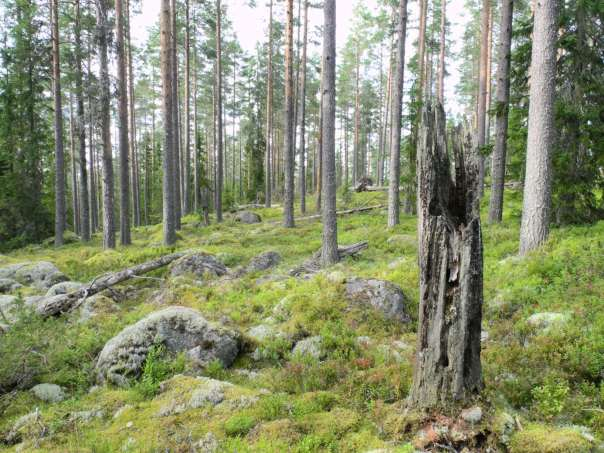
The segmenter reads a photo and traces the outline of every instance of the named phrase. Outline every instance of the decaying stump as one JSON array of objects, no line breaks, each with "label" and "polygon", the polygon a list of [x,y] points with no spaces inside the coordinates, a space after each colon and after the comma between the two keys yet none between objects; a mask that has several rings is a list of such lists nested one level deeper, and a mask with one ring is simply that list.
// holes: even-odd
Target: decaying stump
[{"label": "decaying stump", "polygon": [[417,408],[445,408],[454,403],[463,404],[482,389],[480,342],[483,293],[483,269],[481,227],[479,215],[478,160],[478,148],[467,128],[457,127],[451,135],[453,165],[451,165],[447,151],[445,116],[441,105],[432,106],[427,103],[422,112],[417,160],[418,178],[418,218],[420,285],[420,303],[417,360],[410,403]]}]

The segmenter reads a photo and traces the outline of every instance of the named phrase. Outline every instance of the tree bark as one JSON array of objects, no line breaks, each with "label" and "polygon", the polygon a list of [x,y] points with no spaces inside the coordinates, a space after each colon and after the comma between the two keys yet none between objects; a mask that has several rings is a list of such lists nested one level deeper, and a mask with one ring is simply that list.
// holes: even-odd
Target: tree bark
[{"label": "tree bark", "polygon": [[322,150],[323,167],[322,176],[323,180],[322,187],[323,194],[322,199],[322,212],[323,224],[321,260],[324,267],[339,262],[337,238],[336,193],[335,146],[336,87],[335,75],[336,71],[335,65],[336,51],[336,7],[335,0],[324,0],[323,56],[323,65],[322,80],[323,90],[321,99],[323,115]]},{"label": "tree bark", "polygon": [[304,19],[303,42],[301,69],[300,94],[300,133],[299,156],[300,161],[299,172],[300,209],[303,215],[306,211],[306,170],[305,159],[306,154],[305,150],[306,118],[306,87],[308,34],[308,13],[309,5],[308,0],[304,0]]},{"label": "tree bark", "polygon": [[390,159],[390,167],[388,201],[388,226],[393,227],[399,224],[400,207],[399,192],[400,168],[400,145],[401,139],[402,105],[404,78],[405,47],[407,16],[407,0],[400,0],[399,6],[398,37],[396,59],[396,69],[393,90],[391,110]]},{"label": "tree bark", "polygon": [[124,34],[124,16],[122,0],[115,0],[116,16],[116,33],[117,63],[117,73],[119,132],[118,138],[119,142],[120,184],[120,241],[121,245],[127,245],[131,244],[130,222],[130,191],[129,168],[128,119],[128,108],[125,49]]},{"label": "tree bark", "polygon": [[446,4],[447,0],[441,0],[442,4],[441,9],[440,34],[439,62],[438,82],[437,101],[441,103],[444,107],[444,92],[445,64],[446,36]]},{"label": "tree bark", "polygon": [[97,26],[99,30],[100,89],[101,93],[101,139],[103,143],[102,165],[103,175],[103,245],[105,249],[115,247],[114,204],[114,182],[111,137],[110,126],[111,128],[110,111],[110,86],[108,66],[108,36],[110,32],[107,17],[107,0],[97,0]]},{"label": "tree bark", "polygon": [[354,140],[353,163],[353,173],[352,177],[354,186],[363,175],[360,175],[359,162],[359,157],[361,153],[360,146],[360,130],[361,126],[360,111],[360,45],[357,40],[356,45],[355,84],[355,119]]},{"label": "tree bark", "polygon": [[425,46],[427,15],[428,0],[420,0],[419,7],[420,11],[419,26],[418,49],[418,62],[419,86],[418,95],[421,101],[423,98],[425,79],[425,66],[426,44]]},{"label": "tree bark", "polygon": [[554,143],[554,111],[556,64],[557,1],[535,2],[532,54],[531,60],[526,171],[520,239],[520,255],[525,254],[541,245],[548,238],[551,203],[551,159]]},{"label": "tree bark", "polygon": [[419,330],[417,344],[417,357],[410,403],[417,408],[449,408],[451,403],[464,404],[482,389],[480,353],[481,315],[483,297],[482,262],[482,243],[479,213],[479,157],[477,147],[469,132],[458,126],[451,138],[455,169],[452,175],[447,149],[446,128],[444,112],[440,103],[433,107],[428,103],[422,108],[422,120],[419,133],[418,162],[418,186],[419,208],[418,219],[420,286]]},{"label": "tree bark", "polygon": [[173,149],[174,145],[173,116],[173,91],[172,82],[173,74],[172,65],[173,61],[172,54],[172,42],[171,7],[170,0],[162,0],[160,20],[160,61],[162,81],[162,110],[164,125],[163,156],[162,164],[163,168],[163,243],[168,246],[174,244],[176,240],[175,226],[175,193],[176,187],[174,179],[174,158]]},{"label": "tree bark", "polygon": [[502,219],[505,172],[505,167],[507,147],[508,116],[509,110],[510,80],[511,45],[512,39],[513,0],[503,0],[501,14],[502,14],[500,30],[499,55],[497,74],[495,119],[495,145],[492,157],[492,165],[491,174],[492,184],[489,211],[489,223],[499,223]]},{"label": "tree bark", "polygon": [[76,235],[80,235],[80,223],[79,200],[79,194],[77,177],[75,147],[76,147],[75,140],[75,125],[73,99],[73,94],[70,90],[69,97],[69,119],[70,141],[70,158],[71,162],[70,169],[71,175],[72,197],[73,230]]},{"label": "tree bark", "polygon": [[74,6],[75,10],[74,18],[75,66],[75,82],[76,92],[77,114],[78,143],[79,149],[79,164],[80,184],[79,193],[80,199],[79,203],[80,207],[80,231],[81,239],[85,242],[90,241],[90,214],[89,203],[88,180],[86,161],[86,136],[83,87],[82,64],[81,25],[80,0],[75,0]]},{"label": "tree bark", "polygon": [[184,61],[185,65],[184,84],[184,136],[184,159],[185,163],[184,174],[185,174],[183,188],[184,188],[183,199],[184,213],[187,214],[190,212],[191,198],[190,194],[191,160],[190,111],[190,11],[189,0],[185,0],[185,24]]},{"label": "tree bark", "polygon": [[285,125],[284,136],[284,201],[283,226],[287,228],[294,228],[294,157],[293,134],[293,116],[294,112],[293,85],[293,0],[286,0],[285,66],[285,114],[284,123]]},{"label": "tree bark", "polygon": [[[98,213],[99,209],[97,201],[96,177],[95,146],[94,128],[95,118],[91,92],[92,89],[90,81],[87,86],[89,133],[89,153],[88,162],[89,184],[90,227],[90,232],[93,233],[97,231],[99,223]],[[89,34],[87,65],[87,69],[89,80],[92,80],[91,58],[92,48],[92,33]]]},{"label": "tree bark", "polygon": [[173,121],[172,132],[173,146],[172,150],[174,164],[173,162],[174,203],[174,222],[176,230],[180,230],[181,226],[182,207],[181,204],[182,197],[181,164],[180,122],[179,115],[179,87],[178,60],[177,43],[178,35],[176,27],[177,17],[177,7],[176,0],[171,0],[171,60],[172,80],[171,84],[172,90],[172,123]]},{"label": "tree bark", "polygon": [[[478,145],[480,149],[484,148],[486,136],[486,110],[487,86],[488,54],[489,21],[490,11],[490,0],[483,0],[483,4],[481,12],[481,36],[480,59],[479,79],[477,111],[477,123]],[[480,194],[482,197],[484,183],[485,171],[484,159],[481,156],[479,168],[479,186]]]},{"label": "tree bark", "polygon": [[267,86],[266,124],[265,177],[265,207],[271,207],[272,185],[271,177],[272,173],[271,169],[272,165],[272,127],[273,129],[272,118],[273,88],[272,60],[273,48],[273,0],[269,1],[269,25],[268,32],[269,36],[268,49]]},{"label": "tree bark", "polygon": [[65,171],[63,133],[62,99],[60,73],[60,43],[58,9],[58,0],[52,0],[51,5],[52,41],[53,80],[54,112],[55,163],[55,246],[61,246],[64,242],[64,233],[66,221]]},{"label": "tree bark", "polygon": [[136,138],[136,118],[134,94],[134,79],[132,49],[130,23],[130,0],[125,0],[125,30],[128,83],[129,143],[129,148],[131,165],[132,207],[132,215],[134,226],[141,226],[140,190],[139,165]]},{"label": "tree bark", "polygon": [[216,72],[217,98],[216,102],[217,106],[217,135],[216,139],[217,151],[217,169],[215,189],[215,204],[216,218],[217,222],[222,222],[223,218],[222,211],[222,200],[223,178],[224,168],[223,145],[223,129],[222,106],[222,72],[221,39],[221,0],[216,0],[217,13],[216,22]]}]

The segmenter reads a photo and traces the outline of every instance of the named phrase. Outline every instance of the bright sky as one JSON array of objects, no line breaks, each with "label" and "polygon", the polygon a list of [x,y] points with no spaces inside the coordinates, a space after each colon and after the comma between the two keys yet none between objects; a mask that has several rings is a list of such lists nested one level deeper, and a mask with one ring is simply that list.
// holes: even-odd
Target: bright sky
[{"label": "bright sky", "polygon": [[[252,51],[258,41],[266,39],[266,31],[268,24],[268,0],[256,0],[257,8],[249,8],[247,0],[223,0],[223,4],[227,7],[227,14],[232,23],[243,50]],[[448,36],[451,41],[451,51],[453,55],[459,52],[462,42],[461,38],[468,19],[464,12],[464,0],[447,0],[447,18],[450,24]],[[358,2],[362,2],[371,9],[377,8],[377,0],[336,0],[337,23],[336,28],[336,41],[339,49],[344,43],[352,23],[354,5]],[[142,0],[142,13],[132,18],[134,40],[139,44],[145,41],[148,28],[157,22],[159,16],[160,0]],[[454,58],[449,58],[446,63],[449,75],[445,82],[446,109],[452,113],[459,113],[454,90],[459,80],[459,65]],[[418,16],[418,2],[410,0],[408,15],[409,19],[408,26],[406,58],[410,59],[414,54],[413,43],[417,40]],[[323,19],[322,10],[310,8],[309,17],[309,29],[322,25]],[[283,17],[284,2],[275,1],[273,6],[278,17]],[[296,9],[297,1],[293,0]]]}]

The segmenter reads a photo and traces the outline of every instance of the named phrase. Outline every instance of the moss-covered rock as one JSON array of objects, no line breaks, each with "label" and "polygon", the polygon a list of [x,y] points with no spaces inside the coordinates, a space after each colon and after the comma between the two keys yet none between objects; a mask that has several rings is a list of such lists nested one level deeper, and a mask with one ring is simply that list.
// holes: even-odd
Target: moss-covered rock
[{"label": "moss-covered rock", "polygon": [[559,428],[547,425],[534,424],[530,424],[522,430],[517,432],[511,437],[510,448],[510,453],[590,453],[592,450],[592,446],[589,441],[582,436],[577,430],[570,428]]}]

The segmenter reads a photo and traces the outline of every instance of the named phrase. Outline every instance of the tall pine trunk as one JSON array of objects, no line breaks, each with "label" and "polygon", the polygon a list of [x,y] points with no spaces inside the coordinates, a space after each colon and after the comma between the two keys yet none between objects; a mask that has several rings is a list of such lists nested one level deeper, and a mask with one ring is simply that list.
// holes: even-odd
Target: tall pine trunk
[{"label": "tall pine trunk", "polygon": [[[481,12],[481,35],[480,58],[479,80],[478,89],[477,116],[477,124],[478,144],[479,148],[483,148],[486,142],[486,111],[487,107],[486,103],[487,97],[488,48],[489,40],[489,30],[490,0],[483,0],[483,4]],[[479,175],[479,188],[480,194],[482,197],[485,175],[485,171],[484,158],[480,158]]]},{"label": "tall pine trunk", "polygon": [[216,7],[217,8],[216,15],[216,88],[217,92],[216,99],[217,113],[216,111],[217,125],[216,129],[217,133],[216,141],[217,155],[217,165],[215,189],[215,204],[216,218],[217,222],[222,222],[222,200],[223,180],[224,168],[223,145],[223,127],[222,104],[222,66],[221,43],[221,0],[216,0]]},{"label": "tall pine trunk", "polygon": [[131,164],[132,208],[132,214],[134,225],[141,226],[140,189],[140,181],[139,166],[136,137],[136,125],[134,91],[134,81],[133,62],[131,38],[130,21],[130,0],[125,0],[125,30],[128,83],[128,102],[129,124],[129,148]]},{"label": "tall pine trunk", "polygon": [[495,122],[495,145],[492,157],[492,164],[491,175],[492,183],[489,210],[489,222],[496,223],[501,222],[502,218],[507,142],[510,84],[511,43],[512,39],[513,0],[503,0],[502,4],[498,64],[497,72]]},{"label": "tall pine trunk", "polygon": [[172,128],[173,150],[172,155],[174,163],[173,165],[174,203],[175,229],[180,230],[181,226],[182,207],[181,202],[182,185],[181,176],[180,122],[179,115],[179,84],[177,42],[178,34],[176,26],[177,18],[177,5],[176,0],[171,0],[171,59],[172,81],[171,85],[172,91]]},{"label": "tall pine trunk", "polygon": [[114,184],[113,165],[110,126],[111,128],[110,111],[111,107],[109,71],[108,70],[108,55],[109,27],[107,15],[107,11],[108,7],[107,0],[97,0],[97,22],[99,42],[100,78],[101,132],[101,139],[103,148],[102,159],[103,185],[103,245],[105,249],[110,248],[115,248],[114,199]]},{"label": "tall pine trunk", "polygon": [[402,103],[404,79],[405,47],[407,16],[407,0],[400,0],[398,17],[398,38],[395,65],[396,69],[393,90],[391,110],[391,119],[392,121],[390,139],[390,167],[388,201],[388,226],[393,227],[399,223],[400,209],[399,189],[400,171],[400,154],[402,111]]},{"label": "tall pine trunk", "polygon": [[441,6],[440,35],[439,56],[438,79],[437,101],[441,103],[444,107],[444,81],[446,69],[445,68],[445,61],[446,39],[446,6],[447,0],[441,0],[442,4]]},{"label": "tall pine trunk", "polygon": [[129,168],[128,119],[128,107],[125,48],[124,31],[124,16],[122,0],[115,0],[116,16],[116,25],[117,69],[118,107],[119,129],[118,139],[119,143],[120,183],[120,241],[121,245],[127,245],[131,244],[130,222],[130,191]]},{"label": "tall pine trunk", "polygon": [[284,145],[283,149],[284,155],[284,211],[283,223],[284,227],[289,228],[294,227],[294,144],[293,129],[294,125],[293,72],[293,0],[286,0],[285,67],[285,116]]},{"label": "tall pine trunk", "polygon": [[176,242],[175,196],[176,186],[174,182],[174,149],[173,110],[174,94],[172,85],[174,73],[172,69],[173,60],[172,55],[173,48],[172,43],[172,13],[170,0],[162,0],[160,18],[160,60],[162,83],[162,112],[164,124],[163,157],[162,165],[163,169],[163,239],[165,245],[172,245]]},{"label": "tall pine trunk", "polygon": [[323,226],[321,260],[323,265],[327,266],[339,261],[337,238],[336,195],[335,141],[336,91],[336,70],[335,66],[336,50],[336,7],[335,0],[324,0],[323,54],[323,63],[322,80],[323,89],[321,97],[323,123],[322,142],[322,176],[323,180],[322,187],[323,194],[322,199],[322,216]]},{"label": "tall pine trunk", "polygon": [[185,38],[184,49],[185,53],[184,58],[185,67],[184,82],[185,83],[184,90],[184,159],[185,163],[184,174],[184,188],[183,199],[184,213],[187,214],[190,212],[191,198],[190,194],[191,160],[190,109],[190,13],[189,0],[185,0]]},{"label": "tall pine trunk", "polygon": [[69,97],[69,119],[70,141],[70,158],[71,162],[70,169],[71,175],[72,197],[73,231],[78,235],[80,235],[80,223],[79,200],[79,194],[77,177],[76,162],[75,124],[73,100],[73,94],[70,90]]},{"label": "tall pine trunk", "polygon": [[273,70],[272,66],[273,50],[273,0],[269,1],[269,25],[268,32],[269,36],[268,47],[267,87],[266,116],[266,136],[265,140],[266,144],[265,157],[265,207],[271,207],[272,189],[272,154],[273,150],[272,143],[272,130],[273,126],[272,121],[273,85]]},{"label": "tall pine trunk", "polygon": [[551,159],[554,143],[554,111],[556,64],[557,1],[535,2],[532,53],[531,61],[526,170],[520,240],[520,254],[524,255],[544,242],[548,238],[551,204]]},{"label": "tall pine trunk", "polygon": [[54,127],[55,149],[55,246],[63,245],[64,241],[64,233],[66,222],[65,169],[64,154],[63,131],[62,99],[60,73],[60,43],[58,9],[58,0],[51,0],[52,43],[53,88],[54,106]]},{"label": "tall pine trunk", "polygon": [[88,175],[86,163],[86,135],[83,86],[82,65],[81,26],[80,0],[75,0],[74,7],[74,37],[75,47],[74,51],[75,55],[75,78],[77,113],[77,122],[79,158],[79,165],[80,185],[79,190],[80,202],[80,233],[82,240],[86,242],[90,240],[90,230],[91,232],[88,184]]},{"label": "tall pine trunk", "polygon": [[308,15],[309,5],[308,0],[304,0],[304,19],[303,44],[301,66],[300,97],[299,95],[300,111],[300,129],[299,160],[300,160],[299,171],[300,210],[303,215],[306,211],[306,167],[305,162],[306,154],[305,150],[306,118],[306,91],[307,59],[308,35]]}]

